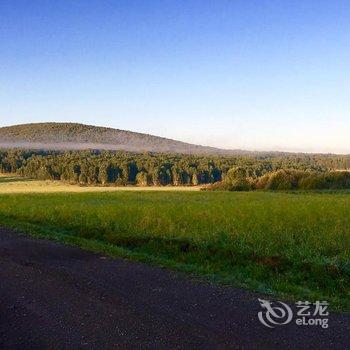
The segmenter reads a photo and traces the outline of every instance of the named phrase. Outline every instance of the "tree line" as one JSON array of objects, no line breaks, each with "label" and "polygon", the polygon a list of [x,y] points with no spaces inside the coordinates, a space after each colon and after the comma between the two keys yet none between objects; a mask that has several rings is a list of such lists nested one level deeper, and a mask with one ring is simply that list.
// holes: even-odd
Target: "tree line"
[{"label": "tree line", "polygon": [[[167,186],[214,184],[218,187],[227,185],[231,181],[244,184],[243,189],[266,188],[274,189],[274,183],[282,180],[273,180],[274,178],[283,179],[288,178],[302,174],[323,176],[333,170],[350,168],[350,156],[311,155],[237,156],[213,156],[158,153],[138,153],[94,150],[86,151],[54,151],[10,149],[0,150],[0,173],[15,173],[32,178],[46,180],[61,180],[66,182],[87,185],[114,185]],[[291,185],[294,189],[294,179]],[[331,174],[335,177],[341,175]]]}]

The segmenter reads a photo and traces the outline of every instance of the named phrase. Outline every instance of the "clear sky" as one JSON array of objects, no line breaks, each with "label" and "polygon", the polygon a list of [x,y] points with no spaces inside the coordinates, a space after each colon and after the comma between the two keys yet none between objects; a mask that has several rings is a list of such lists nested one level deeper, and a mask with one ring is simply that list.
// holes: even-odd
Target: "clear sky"
[{"label": "clear sky", "polygon": [[144,132],[191,142],[222,147],[267,150],[317,151],[350,153],[350,0],[259,0],[255,1],[245,0],[182,0],[110,0],[0,0],[0,126],[38,121],[72,121]]}]

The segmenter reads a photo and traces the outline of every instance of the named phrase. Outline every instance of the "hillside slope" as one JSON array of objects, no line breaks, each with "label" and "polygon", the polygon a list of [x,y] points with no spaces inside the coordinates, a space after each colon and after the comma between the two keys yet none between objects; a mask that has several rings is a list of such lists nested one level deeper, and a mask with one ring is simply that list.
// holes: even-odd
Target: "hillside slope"
[{"label": "hillside slope", "polygon": [[24,124],[0,128],[0,147],[13,147],[32,148],[55,149],[96,149],[121,150],[139,152],[147,151],[152,152],[165,152],[195,154],[227,154],[242,153],[239,151],[233,151],[191,144],[151,135],[117,129],[73,123],[35,123],[31,124]]}]

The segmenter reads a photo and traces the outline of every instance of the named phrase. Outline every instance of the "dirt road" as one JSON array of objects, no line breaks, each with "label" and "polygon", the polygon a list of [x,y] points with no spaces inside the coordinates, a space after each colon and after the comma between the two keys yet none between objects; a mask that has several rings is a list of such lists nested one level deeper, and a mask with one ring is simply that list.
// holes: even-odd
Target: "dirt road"
[{"label": "dirt road", "polygon": [[163,269],[119,259],[111,259],[76,248],[49,241],[37,240],[16,234],[7,229],[0,229],[0,349],[133,349],[137,348],[164,349],[307,349],[344,349],[350,347],[350,315],[334,314],[329,315],[329,329],[324,329],[319,326],[297,326],[294,322],[271,329],[259,323],[257,315],[261,309],[256,294],[238,289],[216,286],[192,280],[186,276]]}]

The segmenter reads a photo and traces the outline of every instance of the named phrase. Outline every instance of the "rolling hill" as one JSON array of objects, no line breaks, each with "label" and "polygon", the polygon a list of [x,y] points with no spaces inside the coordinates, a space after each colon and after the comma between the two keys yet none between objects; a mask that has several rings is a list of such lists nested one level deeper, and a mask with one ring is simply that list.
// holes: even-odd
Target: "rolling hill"
[{"label": "rolling hill", "polygon": [[137,152],[154,152],[196,154],[245,154],[251,152],[236,150],[227,150],[211,147],[196,145],[161,137],[124,130],[73,123],[51,123],[37,123],[17,125],[0,128],[0,147],[5,148],[16,147],[36,149],[60,149],[73,150],[94,149],[119,150]]}]

